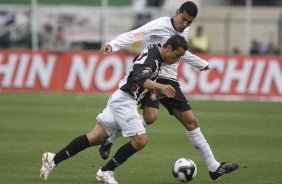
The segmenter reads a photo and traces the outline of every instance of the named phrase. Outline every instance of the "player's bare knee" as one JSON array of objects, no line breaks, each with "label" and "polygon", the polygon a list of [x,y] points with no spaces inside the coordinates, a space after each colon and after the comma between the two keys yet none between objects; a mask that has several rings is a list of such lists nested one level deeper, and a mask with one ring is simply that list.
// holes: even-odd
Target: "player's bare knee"
[{"label": "player's bare knee", "polygon": [[191,131],[199,127],[199,123],[197,118],[195,117],[186,121],[185,126],[187,130]]},{"label": "player's bare knee", "polygon": [[196,117],[192,120],[192,124],[196,126],[197,125],[198,127],[199,123],[199,122],[197,118]]},{"label": "player's bare knee", "polygon": [[143,140],[139,140],[139,141],[132,142],[132,144],[135,150],[137,151],[142,149],[146,146],[147,142],[148,141]]},{"label": "player's bare knee", "polygon": [[148,115],[144,117],[144,121],[145,121],[147,125],[149,125],[153,123],[157,120],[158,116],[157,114],[151,114],[149,115]]},{"label": "player's bare knee", "polygon": [[88,141],[91,146],[99,145],[105,142],[105,140],[109,137],[103,127],[102,129],[100,126],[96,126],[95,128],[88,133],[86,134]]},{"label": "player's bare knee", "polygon": [[147,125],[149,125],[153,123],[157,120],[158,116],[158,109],[154,108],[144,108],[143,111],[143,115],[144,121],[145,121]]},{"label": "player's bare knee", "polygon": [[141,135],[139,135],[132,137],[131,142],[132,145],[136,151],[143,149],[147,144],[147,136],[143,134]]},{"label": "player's bare knee", "polygon": [[92,134],[87,133],[89,134],[86,134],[89,144],[90,145],[92,146],[99,145],[105,142],[106,139],[104,137],[100,137]]}]

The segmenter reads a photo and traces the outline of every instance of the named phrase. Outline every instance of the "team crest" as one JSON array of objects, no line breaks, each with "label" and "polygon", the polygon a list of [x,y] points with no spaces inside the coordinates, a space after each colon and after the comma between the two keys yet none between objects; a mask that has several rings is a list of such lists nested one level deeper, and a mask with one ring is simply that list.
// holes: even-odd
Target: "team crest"
[{"label": "team crest", "polygon": [[155,91],[151,91],[150,98],[150,100],[155,101],[157,100],[157,92],[154,90]]}]

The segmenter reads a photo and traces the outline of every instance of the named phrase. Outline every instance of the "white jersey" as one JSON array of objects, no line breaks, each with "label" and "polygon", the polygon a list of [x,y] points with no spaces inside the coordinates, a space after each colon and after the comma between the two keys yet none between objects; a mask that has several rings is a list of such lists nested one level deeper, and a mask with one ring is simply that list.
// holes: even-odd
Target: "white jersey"
[{"label": "white jersey", "polygon": [[[126,48],[131,44],[138,41],[142,40],[146,40],[146,46],[153,44],[159,44],[163,45],[171,36],[177,34],[183,36],[187,41],[189,31],[189,27],[185,29],[182,33],[177,32],[173,26],[171,17],[161,17],[146,24],[136,29],[122,34],[118,36],[114,39],[108,43],[112,47],[112,51],[115,51]],[[158,78],[168,79],[170,80],[177,81],[177,69],[179,62],[171,65],[165,64],[162,65]],[[203,69],[208,66],[208,62],[187,51],[186,51],[185,55],[181,57],[183,61],[198,69]]]}]

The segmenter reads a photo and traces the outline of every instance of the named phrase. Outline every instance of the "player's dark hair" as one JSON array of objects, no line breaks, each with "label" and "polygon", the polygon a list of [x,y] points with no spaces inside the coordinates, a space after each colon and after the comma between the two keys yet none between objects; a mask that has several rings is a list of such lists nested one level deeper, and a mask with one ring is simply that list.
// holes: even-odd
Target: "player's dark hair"
[{"label": "player's dark hair", "polygon": [[188,45],[186,40],[184,39],[185,38],[179,35],[173,35],[172,37],[167,40],[167,42],[162,46],[165,48],[169,45],[171,45],[173,51],[174,50],[175,50],[180,47],[184,49],[185,50],[189,49],[188,48]]},{"label": "player's dark hair", "polygon": [[188,2],[185,2],[180,6],[179,11],[181,12],[185,12],[191,16],[195,18],[196,17],[198,13],[198,9],[196,4],[195,3],[191,1],[186,1]]}]

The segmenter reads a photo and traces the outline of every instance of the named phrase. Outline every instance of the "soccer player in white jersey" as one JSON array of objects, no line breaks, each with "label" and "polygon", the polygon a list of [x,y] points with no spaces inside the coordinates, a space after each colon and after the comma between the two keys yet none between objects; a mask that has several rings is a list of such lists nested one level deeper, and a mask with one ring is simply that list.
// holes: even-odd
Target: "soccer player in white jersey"
[{"label": "soccer player in white jersey", "polygon": [[[164,95],[153,90],[148,93],[141,103],[141,108],[143,108],[143,122],[144,126],[152,123],[157,119],[159,106],[159,102],[167,108],[168,112],[179,120],[185,128],[187,136],[192,144],[197,150],[199,154],[208,167],[209,173],[212,180],[217,180],[223,175],[231,172],[235,170],[240,166],[236,163],[229,163],[223,162],[221,163],[216,160],[208,143],[200,129],[198,120],[194,115],[192,111],[191,106],[183,94],[177,81],[177,70],[178,62],[172,65],[167,65],[163,66],[159,75],[157,81],[163,84],[171,84],[176,90],[176,94],[174,98],[166,98]],[[100,50],[102,55],[122,49],[137,41],[146,40],[147,44],[164,44],[170,36],[175,34],[182,35],[187,40],[189,29],[189,27],[197,16],[198,10],[196,4],[190,1],[188,1],[183,3],[179,9],[177,9],[176,14],[173,18],[169,17],[162,17],[152,21],[134,30],[121,34],[111,41],[103,45]],[[209,70],[209,64],[204,60],[187,51],[186,51],[185,55],[181,57],[181,60],[202,71]],[[103,159],[107,159],[112,145],[115,138],[120,135],[116,134],[111,137],[103,144],[99,148],[99,153]]]},{"label": "soccer player in white jersey", "polygon": [[147,138],[145,129],[137,109],[138,103],[144,96],[149,89],[154,90],[159,90],[167,97],[172,99],[175,95],[175,90],[170,84],[161,84],[154,81],[157,77],[161,69],[161,66],[165,64],[169,65],[174,63],[180,59],[188,48],[186,40],[181,35],[173,35],[161,48],[157,45],[152,45],[143,50],[141,54],[135,58],[129,70],[125,76],[120,82],[119,89],[115,91],[109,99],[106,108],[97,117],[97,123],[94,129],[85,135],[80,136],[71,141],[68,145],[55,154],[50,152],[44,153],[42,159],[42,166],[40,170],[40,176],[43,181],[47,180],[50,173],[59,163],[75,155],[79,152],[91,146],[99,145],[104,142],[112,135],[121,130],[123,137],[129,137],[130,141],[119,148],[116,153],[109,162],[99,169],[96,176],[97,180],[102,181],[107,184],[118,184],[114,177],[113,171],[131,156],[143,148],[144,148],[147,143]]}]

